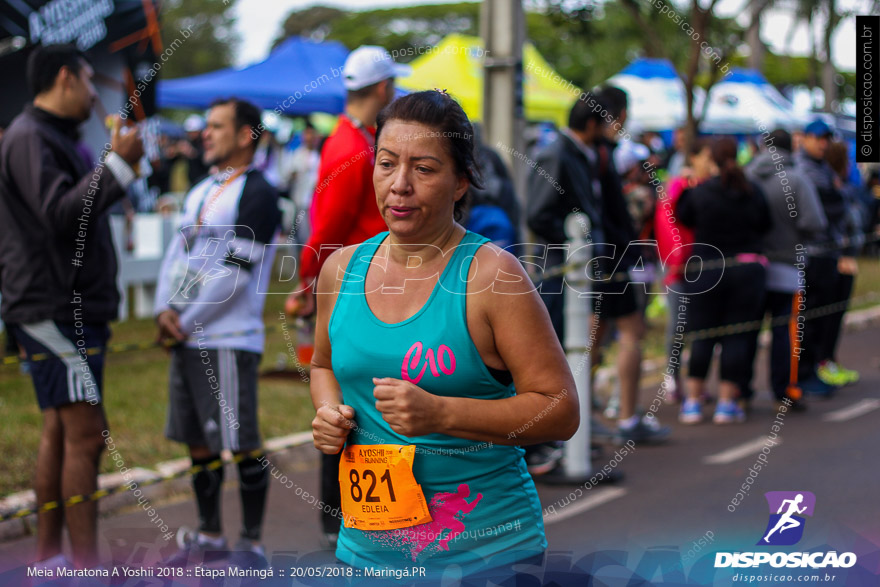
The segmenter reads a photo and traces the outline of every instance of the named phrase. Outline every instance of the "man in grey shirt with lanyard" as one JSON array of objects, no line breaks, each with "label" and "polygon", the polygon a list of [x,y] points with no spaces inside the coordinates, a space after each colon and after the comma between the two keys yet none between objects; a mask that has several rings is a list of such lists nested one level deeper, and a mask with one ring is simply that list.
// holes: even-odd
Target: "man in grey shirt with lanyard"
[{"label": "man in grey shirt with lanyard", "polygon": [[224,468],[209,465],[228,449],[241,459],[238,463],[243,525],[241,536],[229,563],[243,568],[264,568],[269,565],[259,541],[268,485],[268,472],[259,459],[246,454],[261,447],[257,415],[257,371],[264,343],[262,314],[273,257],[271,243],[280,225],[276,191],[252,165],[256,143],[260,130],[260,111],[247,101],[231,98],[213,103],[204,133],[205,161],[217,171],[192,188],[185,201],[180,232],[163,259],[156,299],[156,313],[160,339],[173,341],[166,437],[188,445],[193,465],[201,468],[192,476],[200,522],[198,530],[180,529],[177,536],[179,551],[163,562],[168,566],[195,565],[227,557],[227,546],[221,530],[220,505]]}]

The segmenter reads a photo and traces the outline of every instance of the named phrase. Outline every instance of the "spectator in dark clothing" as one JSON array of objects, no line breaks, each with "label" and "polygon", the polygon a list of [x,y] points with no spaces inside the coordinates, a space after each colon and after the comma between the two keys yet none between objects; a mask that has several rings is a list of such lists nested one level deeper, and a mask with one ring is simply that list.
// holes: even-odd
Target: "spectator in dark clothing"
[{"label": "spectator in dark clothing", "polygon": [[666,272],[663,283],[666,290],[668,312],[666,332],[667,369],[664,384],[666,390],[665,399],[667,403],[676,404],[681,403],[684,394],[680,379],[680,343],[681,333],[676,332],[681,299],[684,289],[684,271],[691,248],[686,246],[694,242],[692,231],[681,224],[675,215],[675,207],[682,193],[717,175],[718,171],[712,157],[712,141],[706,138],[696,138],[689,147],[686,164],[681,168],[682,175],[670,178],[666,184],[658,193],[657,210],[654,219],[654,234],[657,241],[658,251]]},{"label": "spectator in dark clothing", "polygon": [[[476,160],[483,182],[483,188],[471,186],[468,193],[470,203],[462,219],[462,224],[470,230],[491,239],[494,243],[503,248],[519,242],[519,231],[520,207],[516,196],[512,179],[503,161],[495,149],[483,142],[480,126],[474,124]],[[508,249],[513,255],[519,255],[514,249]]]},{"label": "spectator in dark clothing", "polygon": [[[629,212],[622,180],[615,167],[615,153],[620,139],[624,136],[628,102],[626,92],[613,86],[606,86],[597,95],[604,121],[603,131],[591,147],[596,156],[596,169],[602,206],[602,226],[606,241],[610,246],[601,265],[604,279],[594,285],[594,291],[603,295],[590,299],[593,304],[593,322],[591,330],[595,327],[596,339],[601,342],[612,327],[616,329],[616,338],[619,345],[616,364],[619,386],[618,397],[611,400],[610,409],[606,409],[606,417],[617,417],[619,434],[624,441],[632,440],[639,443],[664,441],[671,430],[661,427],[652,412],[643,418],[637,411],[642,359],[641,345],[645,331],[644,310],[646,303],[647,285],[652,279],[645,273],[654,259],[653,250],[643,252],[636,242],[638,238],[634,221]],[[600,347],[591,348],[592,364],[596,365],[601,362]],[[637,274],[643,275],[641,281],[632,277]],[[633,271],[638,266],[638,273]]]},{"label": "spectator in dark clothing", "polygon": [[188,169],[187,174],[190,186],[192,188],[209,174],[210,168],[204,161],[204,156],[205,150],[202,139],[202,132],[206,126],[204,118],[196,114],[188,116],[184,123],[184,129],[187,135],[186,139],[180,142],[178,146],[178,151],[188,160]]},{"label": "spectator in dark clothing", "polygon": [[150,162],[152,173],[148,179],[148,184],[150,188],[155,188],[159,196],[170,191],[172,169],[177,160],[176,147],[169,137],[162,135],[159,139],[159,158]]},{"label": "spectator in dark clothing", "polygon": [[[564,229],[565,221],[569,214],[582,212],[590,218],[592,241],[598,243],[603,243],[600,188],[595,168],[595,156],[588,148],[598,137],[602,127],[602,117],[583,100],[578,100],[569,113],[568,127],[562,129],[551,144],[537,154],[528,176],[527,222],[543,247],[543,262],[546,269],[562,265],[566,260],[564,245],[568,239]],[[563,277],[544,280],[539,286],[542,299],[546,305],[559,340],[564,342],[563,301]]]},{"label": "spectator in dark clothing", "polygon": [[826,335],[822,335],[822,344],[817,351],[819,360],[817,373],[824,382],[837,386],[854,383],[859,380],[859,372],[843,367],[836,359],[837,345],[842,332],[843,318],[853,291],[855,278],[858,273],[857,256],[865,241],[864,229],[868,212],[863,204],[858,188],[849,181],[850,162],[846,144],[837,141],[829,143],[826,159],[836,175],[836,186],[840,191],[845,207],[845,211],[841,226],[845,245],[836,267],[839,275],[835,299],[842,306],[829,316]]},{"label": "spectator in dark clothing", "polygon": [[[752,160],[746,170],[747,175],[761,187],[767,199],[773,219],[774,229],[765,235],[763,243],[769,262],[767,270],[767,292],[765,300],[765,313],[769,313],[774,320],[788,317],[788,321],[773,325],[770,358],[770,378],[773,395],[778,402],[788,398],[792,403],[790,407],[796,410],[806,405],[801,402],[801,391],[797,384],[797,366],[802,350],[803,323],[799,309],[804,306],[805,284],[806,246],[819,240],[827,227],[827,221],[815,188],[812,183],[796,166],[791,153],[791,136],[785,130],[773,130],[765,140],[766,149]],[[757,329],[752,333],[752,342],[756,349],[758,333]],[[749,382],[752,378],[752,369],[743,376]]]},{"label": "spectator in dark clothing", "polygon": [[[109,337],[108,321],[116,319],[120,297],[116,287],[117,262],[106,211],[123,197],[136,176],[131,166],[144,154],[138,131],[123,133],[116,124],[109,150],[104,152],[97,166],[90,166],[77,150],[78,126],[90,117],[96,97],[91,77],[95,74],[83,55],[71,45],[38,46],[28,58],[27,80],[35,99],[11,124],[0,145],[0,256],[2,299],[0,313],[29,357],[46,353],[48,359],[30,363],[30,370],[44,422],[36,468],[35,492],[38,505],[96,491],[97,475],[107,427],[102,401],[103,352]],[[71,566],[62,553],[62,528],[66,520],[76,568],[97,566],[97,503],[88,502],[38,513],[36,567],[53,569]]]},{"label": "spectator in dark clothing", "polygon": [[[586,145],[593,143],[601,131],[602,124],[601,115],[579,99],[571,109],[567,128],[558,133],[552,143],[537,153],[528,175],[527,225],[537,237],[541,248],[536,255],[542,259],[545,270],[559,266],[567,262],[565,220],[571,214],[581,212],[590,218],[592,242],[602,243],[601,202],[593,162],[589,157]],[[560,342],[564,342],[564,279],[559,276],[541,281],[538,286],[541,297],[548,310],[553,327]],[[554,442],[525,447],[528,470],[533,475],[545,474],[556,467],[562,456],[562,449]],[[514,159],[526,160],[525,155],[514,152]]]},{"label": "spectator in dark clothing", "polygon": [[[829,225],[822,238],[824,242],[810,251],[807,275],[806,309],[808,313],[819,308],[846,301],[852,286],[850,277],[842,277],[841,268],[850,276],[854,274],[853,263],[845,259],[854,257],[858,249],[850,239],[851,227],[848,206],[841,189],[841,181],[825,159],[832,134],[831,128],[820,118],[805,127],[801,150],[796,157],[797,164],[816,187]],[[844,369],[832,360],[837,341],[841,316],[832,314],[811,317],[806,322],[804,335],[805,341],[799,368],[801,387],[805,392],[827,397],[833,393],[836,386],[858,378],[858,374]]]},{"label": "spectator in dark clothing", "polygon": [[[634,285],[628,283],[628,270],[632,265],[625,257],[631,243],[636,237],[613,161],[613,143],[605,137],[607,115],[620,127],[616,114],[625,118],[619,102],[603,104],[600,96],[577,101],[570,112],[569,125],[549,148],[538,155],[535,169],[530,178],[529,227],[547,242],[559,246],[568,240],[562,229],[565,219],[571,212],[584,211],[591,218],[591,242],[612,245],[602,253],[611,257],[587,267],[588,275],[595,279],[594,290],[602,293],[601,301],[592,297],[593,320],[598,321],[595,340],[601,340],[613,320],[619,332],[620,350],[618,357],[618,371],[621,383],[621,396],[618,425],[621,437],[639,442],[661,439],[669,432],[658,427],[653,417],[644,421],[636,412],[641,357],[640,346],[644,325]],[[561,280],[554,282],[547,280],[541,286],[541,294],[546,303],[558,335],[563,341],[562,310],[564,303]],[[561,253],[554,258],[547,256],[548,266],[555,266],[563,261]],[[591,350],[591,359],[596,364],[600,355],[597,344]],[[617,276],[607,277],[617,270]],[[555,183],[546,177],[555,178]]]},{"label": "spectator in dark clothing", "polygon": [[[772,226],[771,214],[761,188],[747,179],[736,161],[737,147],[734,139],[717,139],[712,146],[712,157],[719,170],[718,176],[682,193],[675,211],[681,223],[694,229],[695,247],[706,249],[705,245],[714,246],[727,261],[727,267],[715,265],[720,259],[702,259],[706,265],[690,286],[691,295],[687,315],[689,331],[695,331],[761,319],[764,305],[766,257],[762,256],[762,239]],[[719,399],[713,419],[717,425],[745,421],[745,411],[736,403],[740,393],[740,374],[753,360],[749,333],[732,333],[696,339],[692,342],[686,398],[679,419],[688,424],[700,422],[702,418],[700,401],[715,345],[719,343],[722,349]]]}]

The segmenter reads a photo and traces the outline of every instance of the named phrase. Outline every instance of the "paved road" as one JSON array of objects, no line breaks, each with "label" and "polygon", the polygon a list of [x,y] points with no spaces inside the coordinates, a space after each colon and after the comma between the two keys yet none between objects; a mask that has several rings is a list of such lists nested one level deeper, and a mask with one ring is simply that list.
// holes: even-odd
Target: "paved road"
[{"label": "paved road", "polygon": [[[549,545],[548,567],[554,570],[558,585],[586,585],[587,573],[594,574],[594,585],[739,585],[733,574],[744,573],[761,584],[789,584],[785,574],[804,574],[808,580],[797,584],[880,585],[880,466],[880,330],[876,328],[846,334],[839,357],[862,373],[862,381],[828,400],[813,400],[807,413],[778,413],[766,393],[760,393],[747,424],[723,427],[708,424],[686,427],[674,422],[675,411],[664,406],[659,418],[674,427],[673,439],[663,446],[641,447],[621,458],[618,468],[626,474],[622,482],[589,488],[539,485]],[[334,559],[321,542],[316,512],[298,492],[318,493],[315,458],[280,465],[294,490],[273,480],[264,535],[266,545],[278,567],[319,565]],[[101,520],[102,551],[116,563],[148,566],[171,549],[144,512],[135,510]],[[713,569],[714,552],[755,551],[777,552],[852,551],[859,557],[853,569]],[[810,491],[817,497],[814,515],[806,519],[803,537],[797,546],[755,547],[768,522],[767,491]],[[27,538],[0,545],[0,572],[30,561],[34,540]],[[194,507],[189,496],[156,504],[162,519],[186,523],[194,521]],[[224,519],[231,539],[239,525],[238,496],[233,482],[228,482],[224,498]],[[0,585],[18,585],[21,571],[0,573]],[[603,459],[592,464],[597,471],[614,457],[614,447],[607,448]],[[759,472],[754,466],[765,445],[770,449]],[[753,483],[733,502],[753,467]],[[767,440],[775,422],[779,429],[776,445]],[[126,586],[161,584],[156,578],[140,583],[129,581]],[[377,580],[368,584],[402,584],[391,579]],[[286,578],[276,584],[289,585],[292,579]]]}]

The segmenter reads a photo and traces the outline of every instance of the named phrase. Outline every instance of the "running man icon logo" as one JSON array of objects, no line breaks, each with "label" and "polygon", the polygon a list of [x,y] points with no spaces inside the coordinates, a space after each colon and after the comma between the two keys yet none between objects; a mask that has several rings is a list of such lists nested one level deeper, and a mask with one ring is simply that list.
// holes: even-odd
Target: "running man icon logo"
[{"label": "running man icon logo", "polygon": [[[244,264],[248,265],[256,260],[253,255],[254,239],[252,230],[247,226],[218,225],[205,228],[197,226],[187,226],[180,229],[184,247],[183,251],[173,256],[168,268],[169,276],[168,281],[172,288],[177,288],[168,303],[173,306],[188,304],[217,304],[225,302],[234,294],[239,279],[239,271]],[[215,288],[214,294],[206,299],[199,299],[200,291],[211,282],[216,280],[225,286],[219,293]],[[223,298],[215,297],[221,293]]]},{"label": "running man icon logo", "polygon": [[807,491],[776,491],[765,493],[770,512],[769,521],[762,538],[757,544],[781,546],[796,544],[802,538],[805,522],[803,515],[812,517],[816,500],[815,494]]}]

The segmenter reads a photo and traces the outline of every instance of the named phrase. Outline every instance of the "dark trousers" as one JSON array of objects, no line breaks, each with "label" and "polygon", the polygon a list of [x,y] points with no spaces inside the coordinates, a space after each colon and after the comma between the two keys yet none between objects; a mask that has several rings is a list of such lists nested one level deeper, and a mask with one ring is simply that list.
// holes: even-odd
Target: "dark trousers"
[{"label": "dark trousers", "polygon": [[[797,318],[798,314],[796,296],[798,294],[772,291],[766,291],[763,315],[769,314],[774,324],[771,329],[772,339],[770,354],[770,380],[772,393],[777,400],[783,400],[791,380],[792,362],[799,363],[799,353],[795,352],[794,341],[800,347],[803,337],[803,321],[799,329]],[[742,391],[741,397],[751,400],[752,390],[751,383],[754,373],[754,359],[756,358],[759,332],[757,329],[749,333],[750,353],[752,360],[743,374],[742,379],[739,383]],[[791,338],[792,329],[794,329],[797,342]]]},{"label": "dark trousers", "polygon": [[[764,307],[765,285],[765,268],[759,263],[745,263],[725,268],[719,282],[720,269],[705,270],[688,288],[692,292],[703,292],[689,295],[688,314],[688,330],[692,332],[758,320],[762,317]],[[754,358],[755,346],[753,340],[754,332],[723,332],[708,338],[702,335],[692,343],[689,365],[689,376],[703,379],[707,377],[716,343],[721,345],[721,379],[737,383],[743,388],[743,374],[749,371]]]},{"label": "dark trousers", "polygon": [[842,330],[844,314],[848,308],[854,285],[854,276],[839,274],[835,291],[834,303],[840,302],[842,306],[839,310],[828,316],[828,327],[827,336],[823,337],[820,349],[819,360],[827,360],[836,361],[836,352]]},{"label": "dark trousers", "polygon": [[331,514],[332,510],[341,511],[341,494],[339,482],[339,465],[341,456],[341,452],[334,455],[322,454],[321,465],[321,498],[325,505],[321,513],[322,528],[325,533],[334,534],[339,532],[341,524],[341,519]]},{"label": "dark trousers", "polygon": [[837,258],[812,257],[807,269],[806,308],[808,314],[805,327],[805,342],[800,364],[800,377],[805,379],[812,376],[821,361],[834,359],[840,335],[845,307],[838,308],[834,313],[817,316],[811,311],[833,304],[848,302],[852,291],[854,280],[852,276],[841,275],[837,269]]},{"label": "dark trousers", "polygon": [[[787,389],[791,381],[792,361],[799,362],[798,356],[795,351],[795,344],[799,344],[802,331],[798,324],[797,293],[768,292],[766,299],[766,310],[770,313],[773,320],[781,323],[772,326],[772,342],[770,352],[770,379],[772,391],[777,400],[785,399]],[[795,339],[792,339],[791,332],[795,331]]]}]

